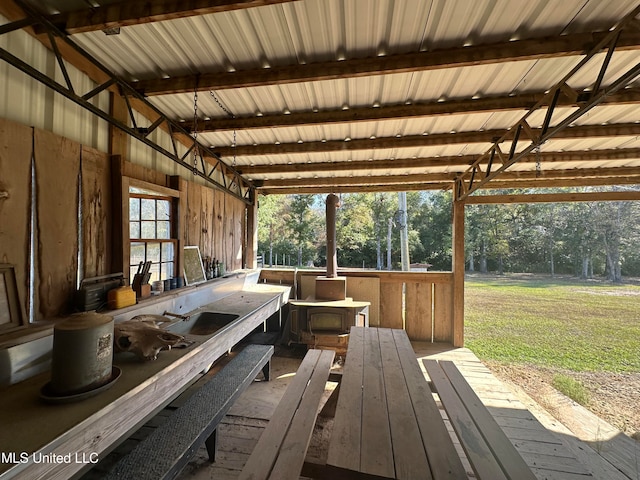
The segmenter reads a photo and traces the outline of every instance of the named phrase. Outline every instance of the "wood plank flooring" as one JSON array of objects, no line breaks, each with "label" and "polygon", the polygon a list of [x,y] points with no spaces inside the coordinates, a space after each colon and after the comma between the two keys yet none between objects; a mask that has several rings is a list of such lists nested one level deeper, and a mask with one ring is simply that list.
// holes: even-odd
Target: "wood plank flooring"
[{"label": "wood plank flooring", "polygon": [[[640,480],[640,473],[624,475],[594,449],[581,441],[528,397],[520,392],[515,392],[501,382],[467,349],[454,349],[446,345],[423,342],[412,342],[417,358],[452,359],[533,471],[538,479],[557,480],[629,480]],[[178,478],[179,480],[236,479],[259,438],[293,374],[299,366],[301,358],[285,358],[275,353],[272,364],[272,381],[253,383],[232,409],[219,428],[218,460],[215,465],[208,462],[206,449],[202,448]],[[308,462],[321,463],[326,460],[328,443],[333,425],[333,419],[319,416],[307,457]],[[467,459],[447,419],[444,410],[440,410],[465,467],[469,480],[475,478]],[[329,396],[336,384],[328,383],[324,398]],[[624,458],[622,462],[626,465],[633,463],[633,459]],[[612,459],[610,448],[604,448]]]}]

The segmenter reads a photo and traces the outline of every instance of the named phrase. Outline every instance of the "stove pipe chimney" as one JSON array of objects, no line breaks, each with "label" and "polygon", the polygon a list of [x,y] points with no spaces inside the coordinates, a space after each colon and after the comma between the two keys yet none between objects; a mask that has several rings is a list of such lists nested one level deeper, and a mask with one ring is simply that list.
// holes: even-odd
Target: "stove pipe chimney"
[{"label": "stove pipe chimney", "polygon": [[338,196],[334,194],[329,194],[326,199],[326,223],[327,245],[327,269],[326,278],[337,278],[337,266],[336,231],[336,210],[340,205]]}]

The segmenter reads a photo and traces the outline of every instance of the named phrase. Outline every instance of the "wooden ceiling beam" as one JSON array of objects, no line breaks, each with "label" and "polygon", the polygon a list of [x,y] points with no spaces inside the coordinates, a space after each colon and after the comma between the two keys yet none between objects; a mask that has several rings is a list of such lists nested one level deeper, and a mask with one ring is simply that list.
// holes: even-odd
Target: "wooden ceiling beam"
[{"label": "wooden ceiling beam", "polygon": [[343,177],[313,177],[290,179],[279,179],[256,181],[255,185],[259,188],[307,187],[322,186],[371,185],[387,185],[413,183],[433,183],[452,182],[455,178],[455,174],[451,173],[436,173],[432,174],[402,175],[353,176]]},{"label": "wooden ceiling beam", "polygon": [[386,185],[345,185],[341,186],[337,185],[327,186],[301,187],[271,188],[257,189],[257,194],[269,195],[278,194],[282,195],[299,194],[354,193],[391,192],[406,191],[441,190],[450,189],[452,185],[450,181],[445,183],[406,183]]},{"label": "wooden ceiling beam", "polygon": [[633,175],[631,176],[620,176],[598,178],[596,177],[590,177],[566,179],[547,179],[541,178],[533,180],[511,181],[494,180],[485,184],[478,190],[495,189],[509,189],[532,188],[578,187],[597,186],[634,185],[640,185],[640,175]]},{"label": "wooden ceiling beam", "polygon": [[[448,174],[426,174],[424,175],[392,175],[386,176],[317,178],[282,180],[272,180],[261,182],[256,185],[256,190],[263,195],[288,194],[376,192],[422,190],[439,190],[451,188],[453,184]],[[590,169],[600,171],[600,176],[584,176],[578,170],[564,170],[550,173],[549,177],[537,177],[535,172],[508,172],[500,176],[501,180],[487,184],[486,188],[499,189],[540,188],[582,186],[595,186],[640,184],[640,172],[634,168]],[[616,195],[604,196],[600,192],[588,200],[637,200],[640,192],[635,192],[625,195],[620,192]],[[495,199],[483,200],[484,196],[468,196],[467,203],[500,203]],[[570,194],[558,194],[552,201],[573,201]],[[495,196],[507,199],[515,196]],[[523,195],[522,199],[531,198],[531,195]],[[596,175],[596,171],[589,174]],[[512,201],[504,203],[516,203]]]},{"label": "wooden ceiling beam", "polygon": [[144,2],[126,1],[107,5],[95,8],[79,10],[56,16],[52,20],[63,25],[63,29],[69,34],[74,34],[155,22],[223,12],[291,2],[292,0],[192,0],[188,1],[170,0],[145,0]]},{"label": "wooden ceiling beam", "polygon": [[523,194],[501,195],[487,195],[469,196],[465,201],[466,205],[487,204],[503,204],[526,203],[549,203],[572,202],[616,201],[636,201],[640,200],[640,189],[633,191],[593,192],[555,193],[543,194]]},{"label": "wooden ceiling beam", "polygon": [[[177,77],[142,80],[136,83],[136,87],[141,93],[150,96],[193,92],[195,84],[201,90],[220,90],[350,78],[482,65],[566,56],[582,55],[590,51],[604,39],[609,32],[588,32],[565,35],[444,49],[376,57],[359,58],[341,61],[318,62],[306,64],[299,64],[230,72],[215,72]],[[627,31],[622,33],[616,50],[635,49],[640,48],[640,31]]]},{"label": "wooden ceiling beam", "polygon": [[[426,173],[424,174],[398,175],[354,175],[339,177],[321,177],[311,176],[303,178],[277,179],[270,179],[254,182],[257,188],[269,189],[278,188],[306,187],[366,185],[388,185],[412,183],[434,183],[453,182],[456,173]],[[506,172],[500,177],[504,182],[511,181],[516,182],[561,179],[581,180],[588,177],[596,178],[633,177],[640,178],[640,168],[630,167],[614,168],[571,169],[565,170],[529,171]]]},{"label": "wooden ceiling beam", "polygon": [[[294,112],[290,114],[270,114],[259,116],[243,116],[229,117],[207,120],[198,124],[198,132],[211,132],[276,128],[281,127],[359,122],[458,114],[487,113],[485,112],[520,110],[526,111],[546,98],[543,92],[522,94],[510,96],[496,96],[474,99],[460,99],[437,102],[375,107],[360,107],[313,112]],[[601,104],[606,105],[619,105],[640,103],[640,88],[628,88],[607,97]],[[573,102],[565,96],[558,98],[558,106],[578,106],[577,102]],[[192,121],[185,121],[180,124],[188,131],[192,131],[194,126]]]},{"label": "wooden ceiling beam", "polygon": [[[464,155],[460,156],[427,157],[415,158],[398,158],[391,160],[372,160],[337,162],[320,162],[264,165],[236,166],[238,172],[249,177],[256,175],[295,173],[299,174],[330,171],[383,170],[397,169],[447,167],[468,167],[477,159],[477,155]],[[533,163],[540,161],[542,165],[561,162],[596,162],[604,160],[615,160],[640,159],[640,148],[631,148],[627,149],[608,149],[572,152],[542,152],[538,155],[533,154],[529,155],[522,160],[523,163]]]},{"label": "wooden ceiling beam", "polygon": [[[276,155],[365,150],[412,148],[460,144],[485,143],[491,143],[506,133],[505,129],[449,133],[442,133],[427,135],[412,135],[401,137],[385,137],[370,139],[363,139],[320,141],[298,143],[247,145],[242,145],[234,147],[212,147],[213,151],[222,158],[257,156],[264,155]],[[632,136],[640,135],[640,124],[634,123],[599,125],[583,125],[566,128],[557,134],[553,139],[567,139],[597,137]],[[531,129],[536,134],[540,133],[542,129]]]}]

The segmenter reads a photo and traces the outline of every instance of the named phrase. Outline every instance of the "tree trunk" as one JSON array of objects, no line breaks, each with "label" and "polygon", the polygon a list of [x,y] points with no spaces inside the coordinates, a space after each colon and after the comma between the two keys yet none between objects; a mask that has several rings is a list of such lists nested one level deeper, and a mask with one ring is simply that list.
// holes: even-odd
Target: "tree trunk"
[{"label": "tree trunk", "polygon": [[273,267],[273,226],[274,225],[270,224],[269,239],[269,263],[270,267]]},{"label": "tree trunk", "polygon": [[609,280],[615,283],[621,283],[622,279],[619,246],[619,240],[614,234],[612,239],[608,239],[605,232],[604,238],[604,242],[606,257],[606,261],[608,269],[608,276]]},{"label": "tree trunk", "polygon": [[554,257],[553,248],[550,248],[550,274],[552,278],[555,276],[555,270]]},{"label": "tree trunk", "polygon": [[482,241],[481,249],[480,262],[480,272],[484,274],[488,273],[487,272],[487,261],[486,246],[486,242],[484,238]]},{"label": "tree trunk", "polygon": [[498,273],[499,275],[503,275],[504,273],[503,260],[503,256],[501,253],[498,257]]},{"label": "tree trunk", "polygon": [[378,227],[376,225],[376,269],[378,270],[382,270],[382,265],[381,246],[381,240]]},{"label": "tree trunk", "polygon": [[471,250],[469,260],[469,272],[475,272],[475,262],[473,250]]},{"label": "tree trunk", "polygon": [[589,259],[587,256],[583,256],[582,263],[582,268],[581,279],[585,279],[589,278]]}]

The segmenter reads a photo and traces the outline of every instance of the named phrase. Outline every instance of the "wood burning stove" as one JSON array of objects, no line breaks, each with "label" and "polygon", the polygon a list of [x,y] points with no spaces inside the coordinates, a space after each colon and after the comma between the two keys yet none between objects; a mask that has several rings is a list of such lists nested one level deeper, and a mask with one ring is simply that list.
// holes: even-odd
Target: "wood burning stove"
[{"label": "wood burning stove", "polygon": [[337,276],[336,223],[336,210],[339,206],[339,199],[335,194],[329,194],[326,200],[327,258],[327,271],[326,276],[318,276],[316,280],[314,297],[299,301],[291,301],[291,315],[288,332],[290,341],[300,343],[304,343],[312,347],[330,348],[335,350],[340,354],[346,353],[349,331],[352,326],[368,326],[368,311],[370,302],[355,301],[351,298],[346,297],[346,278]]},{"label": "wood burning stove", "polygon": [[306,344],[313,347],[322,347],[334,349],[340,354],[346,353],[349,331],[352,326],[362,326],[367,327],[369,323],[369,310],[370,302],[355,301],[350,298],[344,300],[334,301],[320,301],[313,299],[302,301],[291,301],[291,312],[289,338],[291,342]]}]

